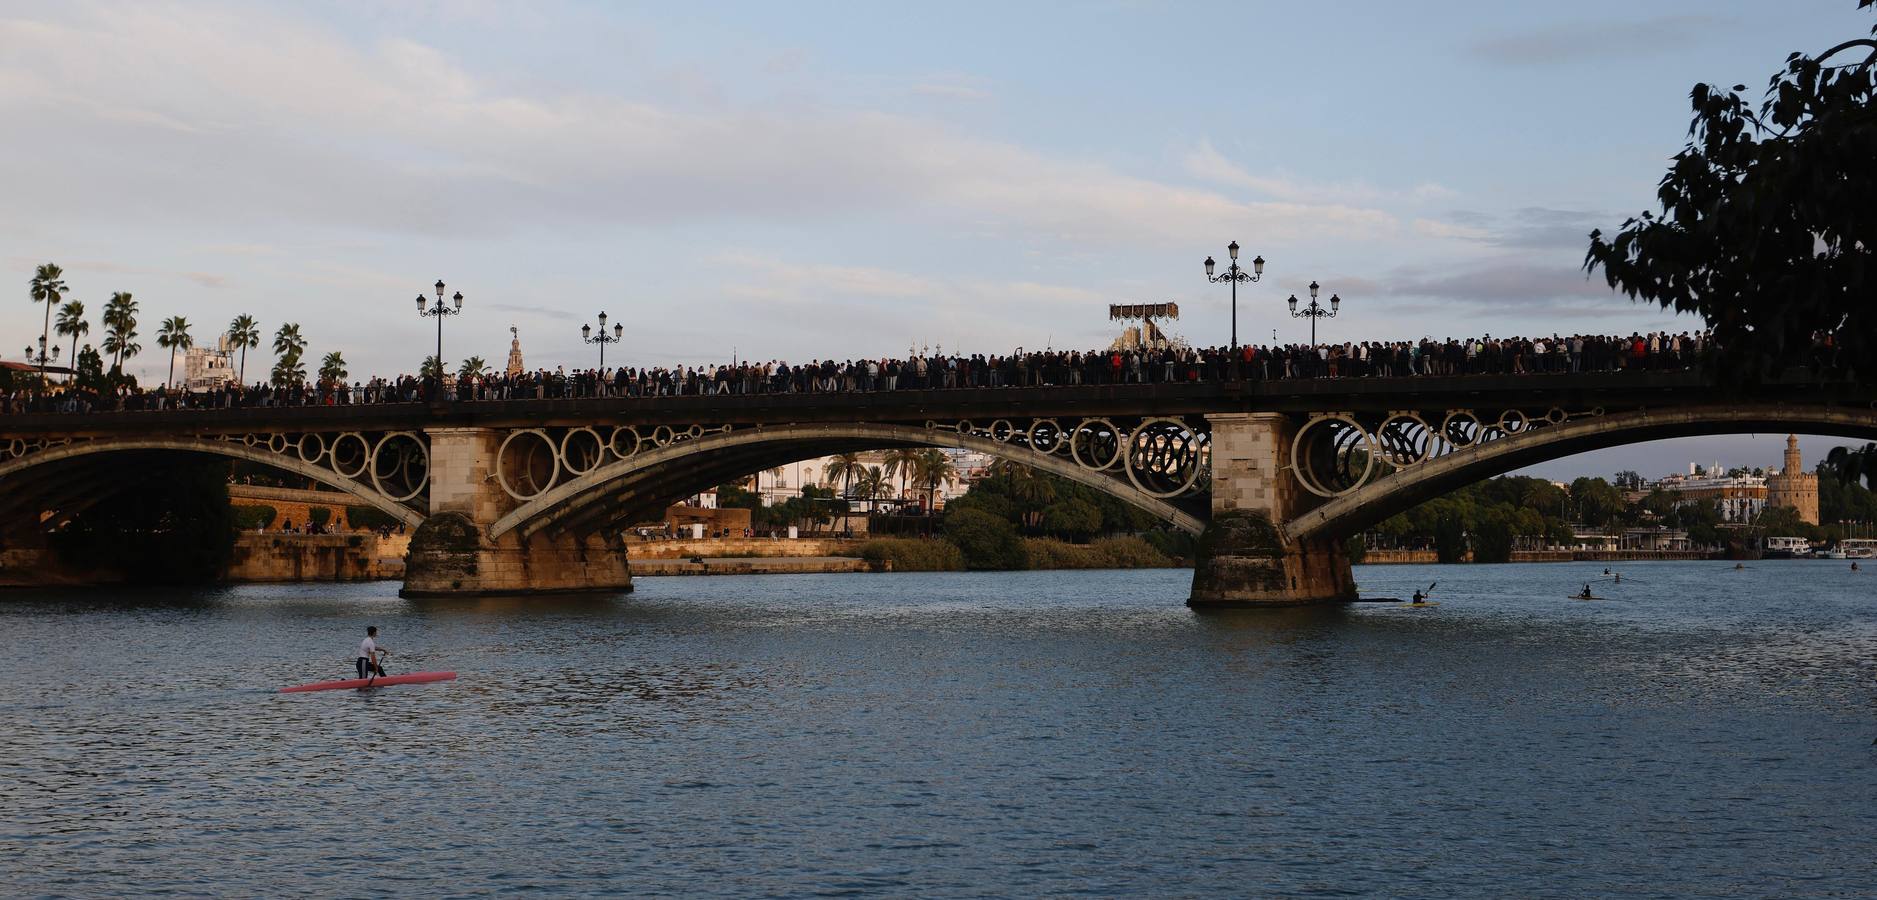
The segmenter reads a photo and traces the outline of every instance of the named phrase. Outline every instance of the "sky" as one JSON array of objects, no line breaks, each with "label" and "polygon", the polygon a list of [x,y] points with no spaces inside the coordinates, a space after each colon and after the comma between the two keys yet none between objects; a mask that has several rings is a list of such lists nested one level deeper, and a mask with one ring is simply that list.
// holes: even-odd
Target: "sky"
[{"label": "sky", "polygon": [[[915,345],[980,352],[1107,345],[1107,303],[1177,301],[1183,315],[1167,329],[1198,345],[1227,343],[1233,323],[1229,291],[1204,281],[1201,261],[1234,240],[1268,262],[1264,281],[1239,288],[1237,327],[1242,340],[1306,340],[1309,324],[1285,313],[1284,299],[1314,281],[1343,298],[1342,315],[1319,324],[1324,339],[1689,330],[1699,323],[1631,303],[1581,271],[1587,233],[1651,207],[1654,187],[1687,135],[1689,89],[1697,82],[1763,84],[1790,51],[1816,51],[1871,29],[1854,2],[1246,2],[615,4],[541,2],[105,3],[0,1],[0,114],[13,125],[0,148],[0,267],[15,272],[19,302],[0,304],[0,359],[17,359],[42,328],[25,287],[37,263],[58,262],[93,318],[113,291],[131,291],[142,306],[144,352],[131,371],[160,383],[167,361],[152,337],[161,318],[183,314],[203,341],[240,313],[300,325],[313,357],[341,350],[354,377],[413,371],[436,339],[412,299],[440,278],[465,295],[464,314],[444,323],[444,357],[504,361],[513,325],[531,366],[592,366],[598,353],[578,333],[603,310],[627,329],[607,363],[662,365],[889,355]],[[1620,448],[1535,468],[1548,475],[1684,469],[1687,460],[1774,464],[1776,442],[1740,436]]]}]

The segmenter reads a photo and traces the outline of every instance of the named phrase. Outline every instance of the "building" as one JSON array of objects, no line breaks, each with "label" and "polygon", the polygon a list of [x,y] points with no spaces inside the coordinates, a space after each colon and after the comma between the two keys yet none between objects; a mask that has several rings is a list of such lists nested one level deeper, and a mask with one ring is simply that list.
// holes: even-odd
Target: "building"
[{"label": "building", "polygon": [[1670,477],[1662,480],[1658,486],[1677,495],[1676,506],[1686,506],[1706,500],[1713,500],[1724,523],[1747,523],[1755,519],[1768,506],[1768,488],[1766,479],[1756,475],[1744,474],[1733,476]]},{"label": "building", "polygon": [[1767,505],[1773,507],[1790,507],[1796,509],[1800,520],[1809,524],[1819,524],[1819,499],[1818,474],[1804,471],[1796,435],[1789,435],[1784,456],[1784,464],[1780,472],[1767,478]]},{"label": "building", "polygon": [[236,352],[227,334],[221,334],[213,347],[197,345],[185,350],[182,386],[191,391],[206,391],[232,384],[238,378],[235,363]]},{"label": "building", "polygon": [[523,356],[519,344],[518,330],[517,326],[511,326],[511,347],[509,352],[505,369],[505,374],[511,378],[520,375],[524,372]]}]

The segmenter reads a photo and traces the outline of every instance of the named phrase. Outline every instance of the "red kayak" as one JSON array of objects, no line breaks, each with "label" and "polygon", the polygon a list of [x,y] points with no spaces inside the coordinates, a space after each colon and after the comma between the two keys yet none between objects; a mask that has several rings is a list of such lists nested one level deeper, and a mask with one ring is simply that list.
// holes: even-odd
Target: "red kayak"
[{"label": "red kayak", "polygon": [[359,689],[389,685],[427,683],[454,680],[457,676],[455,672],[420,672],[406,674],[383,676],[372,679],[351,679],[321,682],[280,689],[280,693],[303,692],[340,689]]}]

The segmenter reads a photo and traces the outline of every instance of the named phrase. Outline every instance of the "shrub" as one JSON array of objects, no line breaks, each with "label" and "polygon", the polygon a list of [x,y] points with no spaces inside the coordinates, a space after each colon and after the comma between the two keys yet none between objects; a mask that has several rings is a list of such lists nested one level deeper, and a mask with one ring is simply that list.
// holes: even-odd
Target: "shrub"
[{"label": "shrub", "polygon": [[346,522],[350,528],[363,528],[375,530],[382,528],[392,528],[396,526],[397,520],[377,508],[363,505],[348,505],[346,509]]},{"label": "shrub", "polygon": [[1193,560],[1196,556],[1196,538],[1187,532],[1169,528],[1161,528],[1145,532],[1141,536],[1145,541],[1162,554],[1174,560]]},{"label": "shrub", "polygon": [[278,513],[274,507],[265,505],[242,505],[232,507],[233,520],[237,530],[247,531],[270,526],[277,517]]},{"label": "shrub", "polygon": [[1042,520],[1043,529],[1051,535],[1078,541],[1085,541],[1102,528],[1103,521],[1101,511],[1092,504],[1082,499],[1071,499],[1050,505],[1044,512]]},{"label": "shrub", "polygon": [[322,507],[311,507],[309,510],[309,519],[314,526],[323,527],[331,520],[332,512],[330,508]]},{"label": "shrub", "polygon": [[1024,552],[1015,528],[1009,521],[979,510],[965,509],[950,512],[946,515],[943,526],[946,539],[957,546],[963,555],[966,568],[973,570],[1006,570],[1023,568],[1025,563]]},{"label": "shrub", "polygon": [[1032,569],[1116,569],[1169,567],[1175,565],[1174,560],[1159,551],[1146,541],[1137,537],[1120,537],[1101,540],[1087,545],[1070,544],[1054,539],[1026,539],[1021,543],[1027,566]]},{"label": "shrub", "polygon": [[891,538],[870,540],[859,548],[859,556],[877,567],[890,562],[893,571],[959,571],[965,568],[964,556],[957,546],[946,540],[928,539]]}]

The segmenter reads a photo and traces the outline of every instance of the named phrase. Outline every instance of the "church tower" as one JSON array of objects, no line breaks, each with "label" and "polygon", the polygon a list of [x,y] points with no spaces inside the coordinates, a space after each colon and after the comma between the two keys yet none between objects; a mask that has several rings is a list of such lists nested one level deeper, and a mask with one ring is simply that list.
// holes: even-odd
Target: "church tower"
[{"label": "church tower", "polygon": [[512,341],[505,370],[506,374],[511,377],[518,376],[524,371],[523,358],[519,343],[517,326],[511,326]]},{"label": "church tower", "polygon": [[1767,507],[1791,507],[1797,510],[1800,520],[1810,524],[1819,524],[1818,474],[1805,472],[1796,435],[1789,435],[1784,456],[1784,464],[1779,474],[1767,477]]}]

